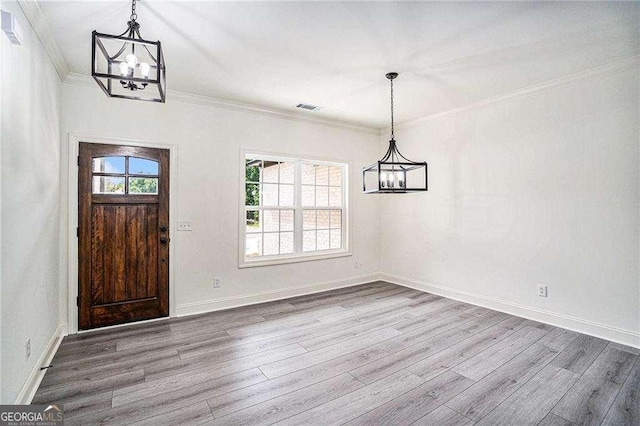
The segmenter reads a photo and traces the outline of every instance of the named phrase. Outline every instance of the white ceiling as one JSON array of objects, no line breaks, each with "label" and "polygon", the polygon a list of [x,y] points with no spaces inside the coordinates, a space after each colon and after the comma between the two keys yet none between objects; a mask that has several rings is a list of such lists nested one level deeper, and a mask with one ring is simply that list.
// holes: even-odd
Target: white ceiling
[{"label": "white ceiling", "polygon": [[[318,105],[324,109],[309,115],[374,127],[389,125],[389,86],[384,74],[392,70],[401,73],[395,83],[397,123],[410,121],[640,54],[640,2],[550,3],[366,2],[212,2],[142,0],[137,5],[142,37],[162,42],[166,54],[168,89],[290,111],[300,102]],[[73,73],[90,74],[91,31],[119,34],[125,30],[130,11],[130,1],[46,1],[39,4]]]}]

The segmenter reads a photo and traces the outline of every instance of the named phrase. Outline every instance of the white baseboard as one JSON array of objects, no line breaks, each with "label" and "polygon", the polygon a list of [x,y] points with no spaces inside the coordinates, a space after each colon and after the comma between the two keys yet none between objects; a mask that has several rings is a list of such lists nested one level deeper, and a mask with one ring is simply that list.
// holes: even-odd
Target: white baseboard
[{"label": "white baseboard", "polygon": [[41,367],[50,365],[53,358],[58,349],[64,335],[63,334],[66,324],[59,324],[57,328],[48,343],[45,349],[38,360],[24,384],[15,400],[15,404],[22,405],[30,404],[46,372],[45,370],[40,370]]},{"label": "white baseboard", "polygon": [[467,292],[391,274],[381,273],[380,279],[392,283],[472,304],[556,326],[633,347],[640,348],[640,333],[611,326],[575,317],[526,306],[515,303]]},{"label": "white baseboard", "polygon": [[177,305],[177,316],[185,316],[209,312],[262,303],[326,291],[368,283],[380,279],[380,273],[372,273],[341,279],[315,283],[299,286],[256,293],[248,295],[236,296]]}]

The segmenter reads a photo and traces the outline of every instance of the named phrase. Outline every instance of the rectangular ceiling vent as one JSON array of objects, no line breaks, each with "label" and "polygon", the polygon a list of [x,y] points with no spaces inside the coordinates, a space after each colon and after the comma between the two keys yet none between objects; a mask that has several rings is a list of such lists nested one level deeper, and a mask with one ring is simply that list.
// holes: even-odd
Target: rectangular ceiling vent
[{"label": "rectangular ceiling vent", "polygon": [[318,106],[313,105],[309,104],[299,103],[301,104],[296,105],[296,108],[298,108],[307,110],[312,111],[319,111],[321,108]]}]

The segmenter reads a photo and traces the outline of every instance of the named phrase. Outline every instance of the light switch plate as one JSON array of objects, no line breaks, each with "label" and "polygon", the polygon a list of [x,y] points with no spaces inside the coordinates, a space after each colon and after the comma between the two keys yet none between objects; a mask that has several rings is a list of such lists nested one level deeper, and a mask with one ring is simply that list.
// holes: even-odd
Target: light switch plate
[{"label": "light switch plate", "polygon": [[192,231],[193,229],[193,225],[192,221],[178,221],[178,231]]}]

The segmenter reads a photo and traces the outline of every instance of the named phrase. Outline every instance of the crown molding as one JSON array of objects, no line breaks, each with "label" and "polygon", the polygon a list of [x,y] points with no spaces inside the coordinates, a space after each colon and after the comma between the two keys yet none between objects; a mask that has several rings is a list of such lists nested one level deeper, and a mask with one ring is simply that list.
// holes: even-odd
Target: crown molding
[{"label": "crown molding", "polygon": [[[310,117],[305,114],[272,108],[259,106],[232,101],[206,96],[187,93],[178,91],[167,90],[167,104],[175,101],[240,112],[248,113],[319,125],[362,133],[375,135],[379,135],[379,129],[377,128],[353,124],[334,120],[312,117]],[[64,83],[88,87],[98,89],[92,77],[83,74],[73,73],[69,73],[64,80]]]},{"label": "crown molding", "polygon": [[19,5],[48,55],[60,79],[64,81],[70,70],[56,40],[56,38],[41,9],[38,1],[18,0]]},{"label": "crown molding", "polygon": [[[396,129],[404,129],[419,126],[427,122],[483,107],[496,103],[510,100],[531,95],[542,91],[559,88],[581,83],[606,76],[633,70],[640,67],[640,55],[635,55],[608,64],[577,72],[510,92],[480,100],[461,107],[456,108],[398,124],[395,125]],[[381,135],[389,132],[390,126],[380,130]]]}]

